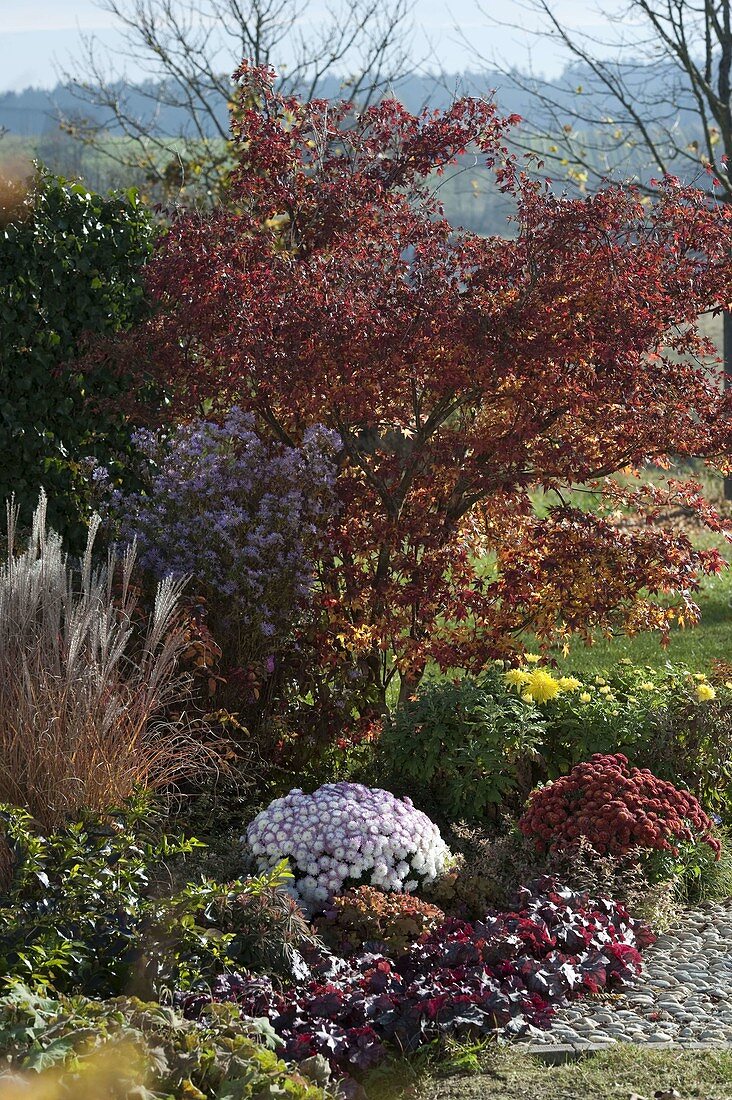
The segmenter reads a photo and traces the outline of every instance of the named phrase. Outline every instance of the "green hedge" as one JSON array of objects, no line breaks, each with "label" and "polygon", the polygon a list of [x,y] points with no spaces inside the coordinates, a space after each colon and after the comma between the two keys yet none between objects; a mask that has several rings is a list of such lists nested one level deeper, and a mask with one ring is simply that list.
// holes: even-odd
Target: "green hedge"
[{"label": "green hedge", "polygon": [[126,328],[141,317],[145,308],[141,271],[154,243],[155,230],[151,217],[133,190],[106,198],[89,192],[84,186],[46,175],[38,176],[24,204],[11,215],[12,220],[0,229],[0,454],[0,502],[14,493],[21,510],[21,522],[30,520],[42,484],[50,497],[50,524],[77,545],[80,541],[87,472],[79,460],[92,454],[103,460],[125,445],[125,419],[118,413],[100,414],[90,399],[99,396],[114,399],[126,389],[124,380],[101,368],[91,375],[72,370],[87,334],[110,334]]}]

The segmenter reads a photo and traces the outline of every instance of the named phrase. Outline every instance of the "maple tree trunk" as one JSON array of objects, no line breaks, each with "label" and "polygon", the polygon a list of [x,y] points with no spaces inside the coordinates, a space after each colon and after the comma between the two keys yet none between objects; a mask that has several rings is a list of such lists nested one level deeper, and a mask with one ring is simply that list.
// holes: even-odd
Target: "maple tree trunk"
[{"label": "maple tree trunk", "polygon": [[400,680],[400,687],[398,699],[398,707],[402,706],[408,701],[411,696],[415,694],[423,678],[423,671],[415,676],[408,677],[403,675]]},{"label": "maple tree trunk", "polygon": [[[722,347],[722,354],[724,361],[724,388],[728,389],[732,388],[732,312],[726,311],[722,314],[724,327],[723,331],[724,335]],[[724,478],[724,500],[732,500],[732,476],[729,475]]]}]

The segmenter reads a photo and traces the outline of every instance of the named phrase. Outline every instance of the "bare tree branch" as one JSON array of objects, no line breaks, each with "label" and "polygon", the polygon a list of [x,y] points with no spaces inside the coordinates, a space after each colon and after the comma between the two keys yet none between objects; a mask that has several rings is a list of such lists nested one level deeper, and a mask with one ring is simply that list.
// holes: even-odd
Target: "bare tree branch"
[{"label": "bare tree branch", "polygon": [[[230,75],[243,58],[278,70],[280,89],[309,99],[322,92],[327,81],[342,80],[340,92],[363,107],[396,84],[409,68],[412,0],[330,0],[321,23],[316,24],[307,0],[97,0],[100,7],[113,16],[122,30],[123,44],[111,57],[93,37],[85,39],[81,74],[61,72],[61,79],[75,94],[81,109],[61,119],[63,129],[131,170],[144,173],[155,192],[167,199],[209,204],[218,199],[230,167],[228,104],[235,89]],[[140,84],[130,85],[125,76],[126,64],[144,75]]]},{"label": "bare tree branch", "polygon": [[[609,28],[616,28],[615,37],[603,38],[570,30],[559,18],[552,0],[521,0],[519,7],[541,21],[540,28],[532,32],[561,46],[569,65],[560,83],[507,67],[494,58],[481,59],[500,73],[508,85],[531,95],[538,109],[522,128],[521,143],[568,170],[569,178],[602,180],[610,176],[632,177],[647,188],[650,171],[662,174],[675,172],[700,184],[712,198],[732,201],[732,171],[725,158],[732,157],[732,106],[729,95],[732,72],[732,29],[730,25],[731,0],[630,0],[623,12],[602,11]],[[486,19],[496,25],[515,26],[499,20],[479,5]],[[572,89],[574,76],[582,85]],[[714,188],[711,177],[720,181]]]}]

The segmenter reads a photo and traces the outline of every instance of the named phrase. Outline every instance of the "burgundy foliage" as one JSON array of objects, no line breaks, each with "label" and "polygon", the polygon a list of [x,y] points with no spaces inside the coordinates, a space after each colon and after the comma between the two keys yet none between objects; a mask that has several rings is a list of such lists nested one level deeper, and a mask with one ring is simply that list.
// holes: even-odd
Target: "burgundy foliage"
[{"label": "burgundy foliage", "polygon": [[[295,446],[313,423],[323,423],[339,437],[338,515],[319,577],[320,665],[359,673],[384,703],[388,682],[398,674],[406,697],[431,659],[443,667],[477,668],[516,649],[512,636],[528,627],[543,642],[620,623],[629,631],[695,621],[697,575],[722,568],[719,552],[696,548],[684,533],[652,523],[623,530],[613,518],[619,507],[642,512],[683,503],[718,530],[721,524],[694,489],[678,485],[631,490],[611,476],[660,455],[717,457],[731,451],[729,403],[702,358],[712,350],[695,328],[700,313],[726,308],[732,300],[732,210],[669,178],[648,206],[634,188],[613,186],[580,200],[560,196],[523,175],[503,144],[512,122],[484,100],[460,99],[447,110],[414,116],[390,99],[356,115],[351,105],[282,97],[273,90],[273,73],[243,65],[233,127],[238,160],[227,208],[177,217],[146,274],[156,314],[114,350],[122,369],[163,386],[176,415],[193,415],[206,402],[214,415],[236,403],[254,414],[262,431]],[[517,231],[512,239],[484,238],[453,228],[442,215],[434,178],[466,148],[494,170],[497,186],[515,197]],[[590,513],[566,500],[568,486],[593,483],[603,503]],[[529,492],[539,485],[557,505],[538,518]],[[659,592],[678,596],[675,603],[655,600]],[[496,564],[495,574],[479,568],[488,558]]]},{"label": "burgundy foliage", "polygon": [[572,892],[545,878],[519,896],[515,912],[490,911],[483,921],[472,923],[451,919],[435,931],[425,933],[400,956],[363,954],[345,959],[324,952],[309,959],[309,974],[291,988],[278,991],[267,976],[221,975],[209,992],[178,993],[177,1002],[189,1018],[198,1018],[211,1001],[237,1001],[249,1015],[268,1017],[285,1043],[285,1055],[297,1061],[321,1053],[338,1073],[367,1069],[383,1059],[388,1044],[408,1052],[439,1035],[500,1032],[517,1037],[530,1025],[546,1028],[556,1007],[571,998],[617,986],[640,971],[640,949],[654,940],[649,932],[630,917],[622,905]]}]

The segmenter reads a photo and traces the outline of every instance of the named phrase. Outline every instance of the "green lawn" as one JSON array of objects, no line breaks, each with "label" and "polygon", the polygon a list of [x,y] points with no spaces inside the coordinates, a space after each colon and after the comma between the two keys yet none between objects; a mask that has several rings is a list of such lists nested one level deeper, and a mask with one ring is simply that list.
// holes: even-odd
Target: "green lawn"
[{"label": "green lawn", "polygon": [[477,1073],[441,1073],[437,1067],[433,1075],[403,1067],[392,1075],[377,1074],[367,1086],[368,1100],[530,1100],[629,1100],[633,1095],[648,1100],[656,1095],[669,1100],[679,1095],[685,1100],[732,1100],[732,1051],[683,1052],[654,1050],[646,1046],[623,1044],[602,1052],[559,1065],[550,1065],[510,1048],[487,1050],[475,1058]]},{"label": "green lawn", "polygon": [[706,580],[698,600],[702,615],[700,625],[690,629],[673,631],[669,646],[665,649],[661,646],[657,635],[649,633],[639,634],[634,637],[618,636],[610,639],[598,638],[591,647],[578,642],[572,646],[569,655],[560,662],[563,668],[584,674],[591,673],[612,667],[621,658],[627,657],[636,664],[660,665],[667,661],[687,664],[695,671],[706,671],[712,659],[732,659],[732,568],[722,574]]}]

